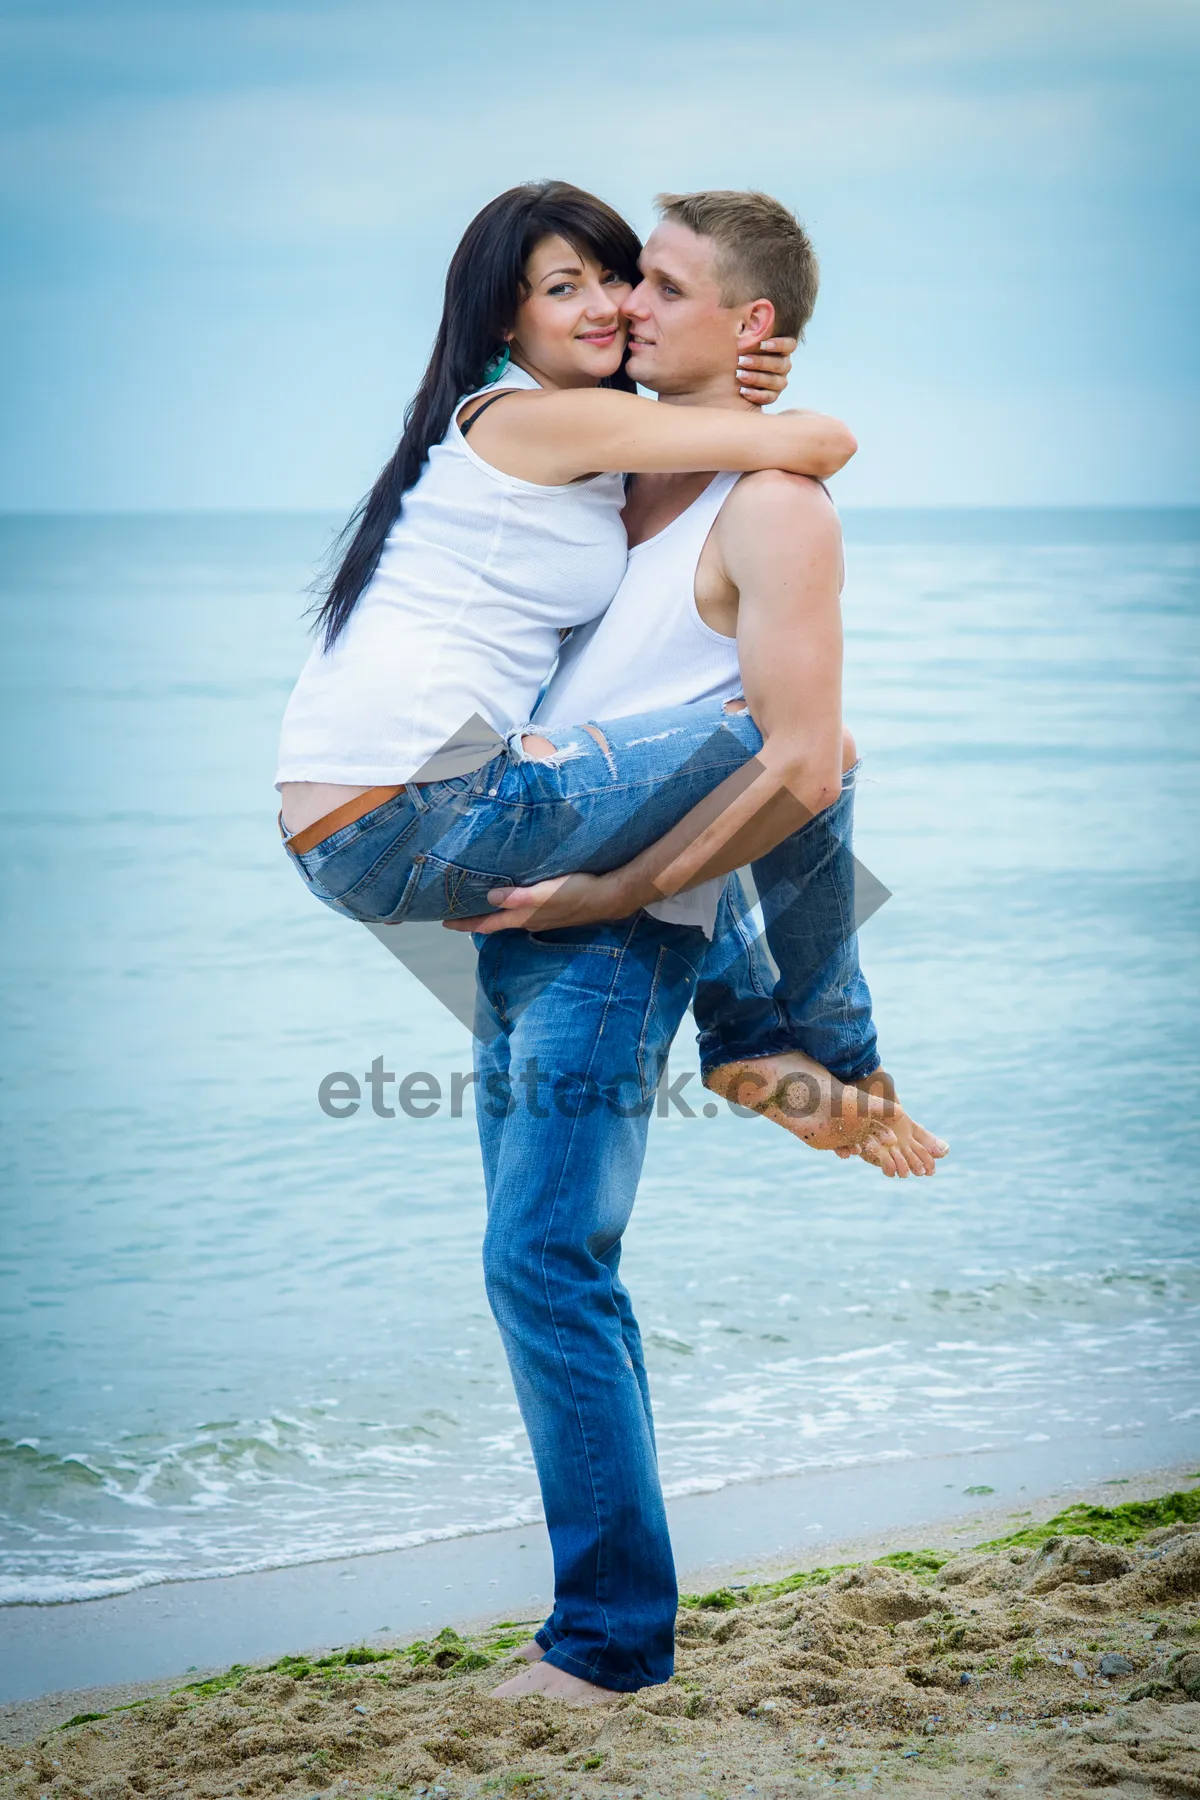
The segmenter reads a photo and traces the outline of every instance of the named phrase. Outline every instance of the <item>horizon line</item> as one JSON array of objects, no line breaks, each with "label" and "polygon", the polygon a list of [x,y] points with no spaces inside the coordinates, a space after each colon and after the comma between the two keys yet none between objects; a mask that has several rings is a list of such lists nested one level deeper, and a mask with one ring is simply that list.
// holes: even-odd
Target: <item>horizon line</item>
[{"label": "horizon line", "polygon": [[[1177,513],[1200,512],[1200,498],[1186,501],[1143,502],[1123,501],[1073,501],[1028,503],[950,502],[849,502],[837,505],[839,513],[960,513],[1039,513]],[[107,518],[299,517],[323,515],[350,516],[341,508],[330,505],[309,504],[290,506],[244,506],[0,507],[0,521],[26,519]]]}]

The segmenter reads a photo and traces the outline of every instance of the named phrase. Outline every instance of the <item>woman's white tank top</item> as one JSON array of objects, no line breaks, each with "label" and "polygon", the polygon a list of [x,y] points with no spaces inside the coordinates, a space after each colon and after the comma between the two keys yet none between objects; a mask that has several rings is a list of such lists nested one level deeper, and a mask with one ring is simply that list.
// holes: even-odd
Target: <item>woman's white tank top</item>
[{"label": "woman's white tank top", "polygon": [[[399,784],[409,779],[476,713],[499,731],[527,722],[558,649],[560,629],[593,621],[608,606],[622,579],[627,555],[621,475],[607,473],[562,486],[541,486],[500,472],[474,452],[456,423],[462,397],[443,442],[434,446],[385,543],[378,567],[332,650],[315,644],[284,713],[276,783],[311,781],[366,786]],[[539,387],[523,370],[512,367],[488,392]]]}]

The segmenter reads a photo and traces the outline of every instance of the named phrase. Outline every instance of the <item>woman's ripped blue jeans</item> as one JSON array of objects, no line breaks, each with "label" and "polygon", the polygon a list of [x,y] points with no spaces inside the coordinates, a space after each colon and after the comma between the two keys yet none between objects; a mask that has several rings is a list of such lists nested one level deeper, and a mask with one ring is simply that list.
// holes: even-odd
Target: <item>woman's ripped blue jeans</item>
[{"label": "woman's ripped blue jeans", "polygon": [[[729,712],[720,701],[706,701],[593,726],[528,728],[554,745],[550,758],[533,760],[521,750],[522,731],[511,732],[507,748],[473,773],[409,787],[308,851],[288,853],[315,897],[347,917],[369,925],[439,920],[486,914],[489,891],[575,871],[602,873],[625,863],[652,844],[761,749],[763,739],[747,711]],[[857,960],[849,831],[853,794],[852,772],[839,801],[754,866],[766,940],[779,972],[772,971],[760,928],[737,884],[729,885],[696,1001],[706,1064],[798,1046],[846,1079],[877,1065],[869,999]]]}]

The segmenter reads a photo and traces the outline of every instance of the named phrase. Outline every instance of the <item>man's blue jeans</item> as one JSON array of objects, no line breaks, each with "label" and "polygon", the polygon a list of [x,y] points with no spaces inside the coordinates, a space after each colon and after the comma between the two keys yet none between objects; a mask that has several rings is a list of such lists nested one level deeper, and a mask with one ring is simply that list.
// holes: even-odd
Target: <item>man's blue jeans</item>
[{"label": "man's blue jeans", "polygon": [[555,1606],[537,1637],[551,1663],[603,1686],[624,1691],[667,1680],[672,1671],[675,1580],[657,1466],[648,1389],[637,1323],[618,1273],[621,1236],[634,1206],[654,1091],[677,1027],[693,994],[704,1066],[802,1045],[847,1080],[878,1065],[869,996],[858,965],[850,845],[855,771],[849,771],[839,801],[753,868],[767,945],[793,970],[794,982],[778,981],[739,882],[727,885],[712,945],[696,929],[662,924],[648,916],[579,931],[509,932],[480,939],[476,1101],[488,1199],[484,1273],[537,1466],[555,1566]]},{"label": "man's blue jeans", "polygon": [[535,1459],[554,1559],[556,1603],[537,1637],[552,1664],[604,1687],[626,1692],[672,1676],[676,1583],[661,1492],[641,1336],[619,1273],[621,1239],[634,1202],[659,1073],[691,995],[707,943],[701,931],[640,916],[580,931],[508,932],[476,940],[480,949],[476,1103],[488,1199],[484,1276]]},{"label": "man's blue jeans", "polygon": [[[728,713],[720,702],[710,701],[599,724],[603,745],[582,727],[537,727],[556,747],[551,760],[532,760],[520,751],[520,732],[511,733],[509,748],[474,773],[409,788],[308,851],[289,854],[315,896],[340,913],[368,924],[469,917],[489,912],[488,890],[576,870],[602,873],[638,855],[761,749],[762,739],[748,712]],[[840,801],[754,866],[769,944],[780,971],[776,982],[754,940],[735,888],[728,890],[715,956],[709,962],[699,1003],[705,1065],[798,1046],[846,1080],[875,1067],[878,1061],[866,987],[859,969],[853,922],[853,863],[850,853],[851,779]],[[824,1028],[807,1036],[809,1024],[819,1016]]]}]

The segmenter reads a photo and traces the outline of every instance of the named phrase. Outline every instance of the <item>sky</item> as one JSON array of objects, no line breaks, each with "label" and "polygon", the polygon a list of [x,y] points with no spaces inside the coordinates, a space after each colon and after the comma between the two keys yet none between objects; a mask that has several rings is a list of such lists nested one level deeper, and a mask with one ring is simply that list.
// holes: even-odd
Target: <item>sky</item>
[{"label": "sky", "polygon": [[349,508],[390,453],[436,326],[446,262],[471,214],[516,180],[558,175],[604,195],[645,233],[657,189],[761,186],[790,204],[809,227],[822,261],[822,291],[788,398],[847,418],[862,447],[837,487],[840,501],[873,506],[1200,503],[1197,388],[1200,7],[1191,0],[837,0],[761,0],[750,10],[711,0],[611,0],[603,7],[497,0],[0,0],[0,383],[6,420],[0,451],[0,510]]}]

